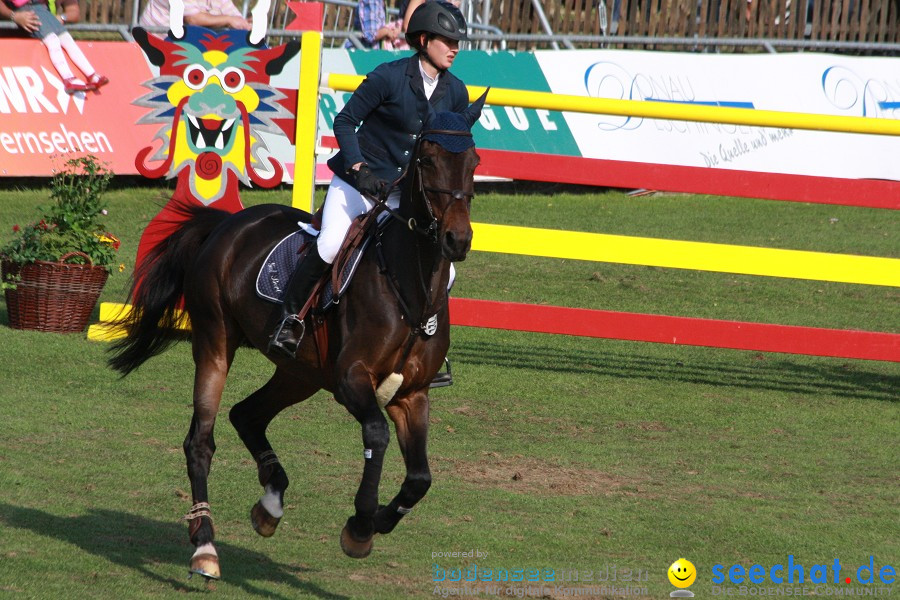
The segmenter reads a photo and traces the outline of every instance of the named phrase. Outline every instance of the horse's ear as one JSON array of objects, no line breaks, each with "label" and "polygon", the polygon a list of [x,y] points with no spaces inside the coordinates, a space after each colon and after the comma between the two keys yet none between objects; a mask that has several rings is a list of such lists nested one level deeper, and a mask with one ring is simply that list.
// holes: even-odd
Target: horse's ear
[{"label": "horse's ear", "polygon": [[465,118],[468,125],[471,128],[478,119],[480,118],[484,104],[490,88],[489,86],[483,94],[468,107],[464,110],[462,114]]}]

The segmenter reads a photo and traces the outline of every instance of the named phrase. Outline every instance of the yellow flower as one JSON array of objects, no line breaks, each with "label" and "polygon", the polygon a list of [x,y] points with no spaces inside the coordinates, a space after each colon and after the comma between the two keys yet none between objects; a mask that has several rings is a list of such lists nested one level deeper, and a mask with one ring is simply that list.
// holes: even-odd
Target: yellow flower
[{"label": "yellow flower", "polygon": [[94,234],[102,243],[106,243],[112,246],[117,250],[120,245],[120,240],[115,236],[108,232],[104,234]]},{"label": "yellow flower", "polygon": [[120,263],[118,269],[120,273],[124,271],[126,267],[124,263]]}]

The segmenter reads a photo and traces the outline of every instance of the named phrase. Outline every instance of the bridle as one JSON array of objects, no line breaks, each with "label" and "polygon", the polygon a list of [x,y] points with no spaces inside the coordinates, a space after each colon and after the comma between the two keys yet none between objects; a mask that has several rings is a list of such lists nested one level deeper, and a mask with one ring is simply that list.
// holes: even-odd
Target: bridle
[{"label": "bridle", "polygon": [[418,193],[423,197],[429,220],[427,227],[420,227],[414,217],[405,219],[396,211],[388,207],[384,202],[390,192],[408,172],[409,168],[391,185],[387,187],[379,200],[387,211],[392,217],[405,223],[409,229],[419,235],[429,238],[434,244],[438,244],[438,220],[434,213],[432,202],[428,194],[445,194],[451,197],[450,203],[444,208],[445,213],[455,202],[465,199],[470,202],[474,197],[474,191],[456,190],[428,186],[424,185],[421,160],[419,156],[422,142],[427,135],[446,135],[472,137],[471,131],[441,130],[423,130],[418,137],[413,151],[414,161],[414,179],[418,184]]}]

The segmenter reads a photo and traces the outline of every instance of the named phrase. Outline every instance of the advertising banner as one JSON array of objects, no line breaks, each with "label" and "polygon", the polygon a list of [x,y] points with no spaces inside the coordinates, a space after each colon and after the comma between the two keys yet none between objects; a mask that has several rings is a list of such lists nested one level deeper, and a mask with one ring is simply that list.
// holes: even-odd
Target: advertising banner
[{"label": "advertising banner", "polygon": [[[569,52],[536,52],[537,60],[554,93],[626,100],[645,100],[778,111],[895,119],[900,117],[900,58],[850,57],[814,53],[750,55],[729,55],[597,50]],[[575,136],[582,157],[671,165],[846,178],[900,179],[900,138],[892,136],[820,132],[575,113],[565,113],[565,119]]]},{"label": "advertising banner", "polygon": [[[537,152],[565,156],[580,156],[579,147],[562,114],[545,110],[486,106],[480,120],[473,128],[473,134],[478,148],[532,153]],[[459,53],[451,71],[467,84],[546,92],[552,91],[533,53],[467,51]],[[323,50],[322,72],[365,75],[381,63],[409,56],[409,52],[370,50],[362,51],[338,49]],[[332,128],[335,117],[351,94],[347,92],[339,92],[323,87],[320,94],[318,131],[320,138],[333,136]],[[287,140],[266,136],[266,142],[273,154],[286,162],[288,175],[293,173],[293,147]],[[288,63],[282,73],[271,80],[277,87],[297,89],[298,56]],[[328,147],[323,147],[317,158],[317,183],[330,181],[331,173],[325,163],[332,153]]]},{"label": "advertising banner", "polygon": [[137,45],[120,42],[77,42],[92,65],[112,80],[97,93],[82,92],[71,95],[64,93],[61,79],[49,59],[47,50],[40,41],[29,39],[0,39],[3,59],[0,71],[0,176],[51,176],[67,157],[87,153],[95,155],[117,174],[135,174],[134,159],[138,150],[152,140],[156,128],[135,124],[145,110],[131,103],[145,92],[139,85],[150,77],[150,71]]},{"label": "advertising banner", "polygon": [[[813,53],[766,55],[723,55],[607,50],[579,50],[526,53],[468,51],[460,52],[452,69],[466,84],[616,99],[645,100],[860,117],[900,118],[900,57],[850,57]],[[900,180],[900,140],[895,136],[834,133],[577,113],[487,105],[473,132],[478,148],[505,153],[507,162],[514,156],[538,155],[693,168],[851,179]],[[124,42],[79,42],[89,59],[113,81],[98,94],[67,96],[41,42],[33,40],[2,40],[3,56],[10,57],[0,69],[0,175],[52,175],[52,156],[88,151],[109,162],[116,173],[136,174],[133,162],[138,151],[154,140],[155,127],[136,124],[147,110],[132,104],[147,91],[140,85],[155,75],[136,45]],[[323,50],[322,73],[366,74],[382,62],[407,56],[409,52]],[[331,137],[333,121],[350,94],[322,88],[319,100],[319,139]],[[272,155],[285,166],[285,181],[291,181],[295,153],[291,139],[277,132],[262,134]],[[300,59],[295,56],[271,82],[284,91],[297,89]],[[327,182],[331,175],[324,163],[333,151],[324,144],[317,158],[317,182]],[[597,185],[615,185],[613,181],[592,181]]]},{"label": "advertising banner", "polygon": [[[579,156],[579,150],[569,126],[560,114],[545,110],[486,106],[480,120],[472,129],[478,148],[524,152],[536,152],[572,156]],[[533,53],[471,51],[459,52],[453,64],[451,71],[468,85],[493,87],[544,92],[553,92]],[[357,74],[366,74],[382,62],[408,55],[408,53],[349,51],[350,59]],[[331,69],[327,61],[323,66],[324,72],[341,72]],[[335,109],[340,109],[344,102],[337,98]]]}]

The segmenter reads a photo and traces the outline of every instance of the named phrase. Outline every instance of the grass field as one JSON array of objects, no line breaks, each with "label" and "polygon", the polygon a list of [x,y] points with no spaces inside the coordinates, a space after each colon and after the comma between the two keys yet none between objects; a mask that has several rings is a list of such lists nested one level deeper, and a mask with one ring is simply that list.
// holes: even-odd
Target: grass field
[{"label": "grass field", "polygon": [[[555,570],[556,580],[543,598],[629,585],[639,598],[668,597],[667,567],[682,555],[697,566],[698,578],[691,588],[699,598],[712,596],[712,566],[787,564],[789,554],[807,569],[840,561],[842,580],[874,556],[874,565],[900,567],[900,447],[900,365],[462,328],[452,333],[455,385],[433,392],[430,447],[434,483],[426,499],[388,536],[377,537],[372,555],[361,562],[344,557],[338,546],[339,530],[350,513],[362,465],[359,426],[324,393],[285,411],[270,427],[270,437],[291,479],[285,516],[274,538],[262,539],[251,530],[247,513],[260,494],[253,462],[224,417],[219,421],[210,486],[223,578],[214,591],[186,574],[191,549],[182,516],[191,504],[181,445],[191,417],[192,363],[188,344],[180,344],[123,380],[105,367],[105,346],[74,336],[0,329],[0,423],[0,596],[19,598],[168,598],[186,594],[233,598],[373,598],[428,597],[462,589],[459,583],[435,582],[435,573],[471,568]],[[900,296],[897,289],[475,253],[459,267],[456,296],[581,307],[802,325],[900,332]],[[551,188],[523,193],[485,191],[475,200],[474,221],[821,251],[900,257],[900,215],[893,211],[681,195],[640,197]],[[123,273],[113,273],[101,299],[123,301],[140,230],[165,199],[165,188],[124,188],[108,193],[110,229],[122,238]],[[229,378],[223,412],[265,382],[273,369],[260,353],[242,349]],[[0,233],[32,218],[46,191],[27,189],[0,191]],[[395,443],[388,455],[381,493],[390,498],[404,475]],[[289,201],[289,191],[245,193],[245,204]],[[471,551],[476,557],[446,557],[438,553]],[[492,587],[475,586],[478,597],[491,597]]]}]

